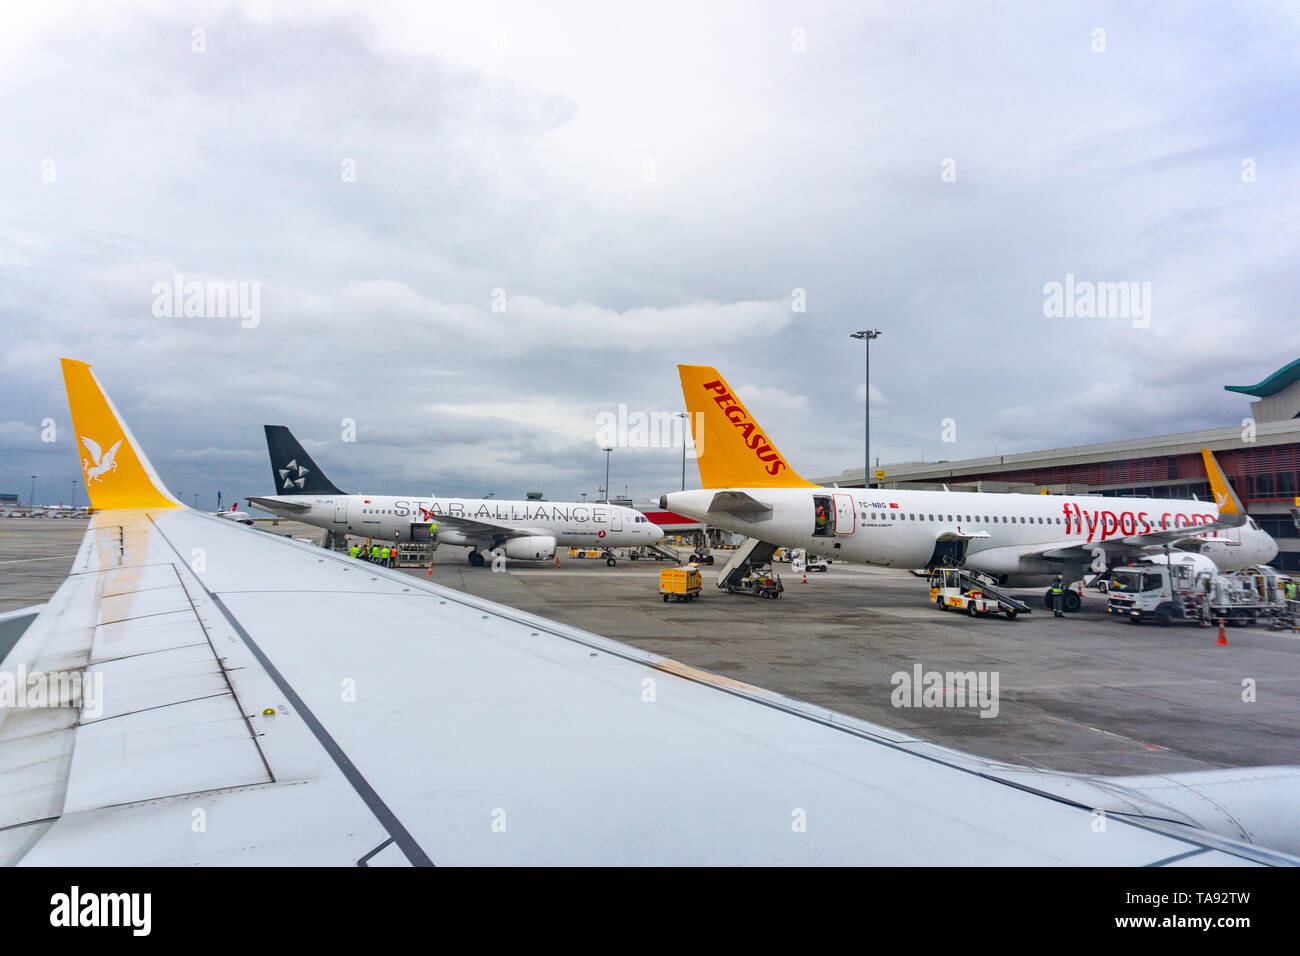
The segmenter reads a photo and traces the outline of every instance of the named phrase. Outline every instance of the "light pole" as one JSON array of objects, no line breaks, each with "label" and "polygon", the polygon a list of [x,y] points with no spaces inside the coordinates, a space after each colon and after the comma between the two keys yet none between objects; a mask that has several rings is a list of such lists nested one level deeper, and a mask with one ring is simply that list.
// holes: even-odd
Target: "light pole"
[{"label": "light pole", "polygon": [[76,488],[79,481],[75,479],[72,479],[71,482],[72,489],[70,506],[75,510],[75,504]]},{"label": "light pole", "polygon": [[29,512],[34,510],[34,485],[37,475],[31,475],[31,489],[29,493]]},{"label": "light pole", "polygon": [[601,450],[605,452],[607,457],[606,480],[604,489],[605,495],[605,503],[609,504],[610,487],[609,483],[610,473],[610,458],[613,448],[612,446],[602,446]]},{"label": "light pole", "polygon": [[879,329],[858,331],[851,334],[851,338],[863,340],[865,344],[865,377],[864,416],[865,420],[864,443],[864,488],[870,488],[871,469],[870,464],[870,398],[869,351],[870,341],[877,338],[882,334]]},{"label": "light pole", "polygon": [[[686,458],[686,441],[687,427],[684,423],[682,433],[682,467],[681,490],[685,492]],[[679,413],[675,413],[675,417],[688,421],[690,416],[688,412],[683,412]]]}]

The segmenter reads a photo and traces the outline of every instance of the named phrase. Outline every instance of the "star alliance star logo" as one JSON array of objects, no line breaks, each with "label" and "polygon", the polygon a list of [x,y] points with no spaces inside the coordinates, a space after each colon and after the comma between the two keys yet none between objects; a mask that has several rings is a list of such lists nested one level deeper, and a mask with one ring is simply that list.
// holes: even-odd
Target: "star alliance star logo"
[{"label": "star alliance star logo", "polygon": [[306,476],[310,470],[299,465],[294,459],[290,461],[284,468],[278,469],[278,473],[283,483],[282,488],[287,489],[295,486],[300,490],[304,487]]}]

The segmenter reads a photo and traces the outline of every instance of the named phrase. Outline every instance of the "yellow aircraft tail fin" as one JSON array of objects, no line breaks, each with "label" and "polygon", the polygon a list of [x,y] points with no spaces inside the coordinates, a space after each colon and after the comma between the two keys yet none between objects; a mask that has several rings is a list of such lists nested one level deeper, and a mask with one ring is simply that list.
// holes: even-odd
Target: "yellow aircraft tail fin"
[{"label": "yellow aircraft tail fin", "polygon": [[737,488],[816,487],[796,473],[716,369],[706,366],[678,365],[695,446],[703,488]]},{"label": "yellow aircraft tail fin", "polygon": [[1226,515],[1237,514],[1243,515],[1247,513],[1245,508],[1233,490],[1217,461],[1209,449],[1202,448],[1201,452],[1207,474],[1220,514]]},{"label": "yellow aircraft tail fin", "polygon": [[87,363],[66,358],[61,360],[76,442],[91,507],[95,510],[131,508],[169,508],[184,507],[166,488],[115,407],[104,391]]}]

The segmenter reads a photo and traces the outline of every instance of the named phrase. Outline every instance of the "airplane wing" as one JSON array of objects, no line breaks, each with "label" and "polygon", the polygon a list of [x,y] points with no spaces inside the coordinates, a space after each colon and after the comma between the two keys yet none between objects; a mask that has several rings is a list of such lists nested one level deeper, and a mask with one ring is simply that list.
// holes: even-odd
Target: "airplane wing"
[{"label": "airplane wing", "polygon": [[1022,550],[1025,556],[1038,557],[1072,563],[1091,562],[1094,570],[1103,570],[1099,562],[1107,565],[1160,552],[1167,546],[1190,551],[1199,551],[1207,542],[1202,536],[1208,533],[1242,526],[1248,519],[1243,515],[1225,515],[1214,523],[1153,531],[1140,534],[1111,538],[1104,541],[1082,542],[1077,539],[1067,539],[1043,545],[1027,546]]},{"label": "airplane wing", "polygon": [[1025,555],[1076,563],[1089,560],[1094,571],[1103,571],[1102,565],[1144,556],[1172,547],[1190,551],[1200,551],[1206,543],[1205,535],[1244,526],[1249,520],[1245,509],[1210,450],[1202,447],[1201,451],[1210,485],[1215,496],[1218,513],[1215,522],[1152,531],[1093,542],[1080,542],[1077,538],[1025,549]]},{"label": "airplane wing", "polygon": [[553,532],[543,529],[533,529],[510,526],[496,521],[459,516],[435,515],[431,520],[438,525],[439,529],[453,529],[472,539],[478,539],[487,543],[487,547],[493,547],[507,539],[536,535],[553,535]]},{"label": "airplane wing", "polygon": [[[596,635],[185,508],[157,488],[135,487],[149,505],[96,511],[68,578],[15,645],[5,669],[69,677],[42,701],[5,701],[0,715],[0,862],[39,865],[333,864],[366,866],[452,864],[999,864],[1222,865],[1300,863],[1277,848],[1252,844],[1217,792],[1214,818],[1201,822],[1192,799],[1175,806],[1157,799],[1160,790],[1109,788],[1103,804],[1094,779],[1013,770],[673,662]],[[75,429],[83,425],[78,403],[104,400],[87,365],[65,362]],[[1294,807],[1300,772],[1283,767],[1263,781]],[[148,461],[130,439],[126,463],[105,480],[135,482]],[[1276,843],[1300,844],[1292,828],[1266,831]]]},{"label": "airplane wing", "polygon": [[311,509],[309,505],[296,503],[282,498],[271,499],[255,496],[249,496],[247,500],[250,504],[270,513],[285,512],[293,514],[304,514],[309,513]]}]

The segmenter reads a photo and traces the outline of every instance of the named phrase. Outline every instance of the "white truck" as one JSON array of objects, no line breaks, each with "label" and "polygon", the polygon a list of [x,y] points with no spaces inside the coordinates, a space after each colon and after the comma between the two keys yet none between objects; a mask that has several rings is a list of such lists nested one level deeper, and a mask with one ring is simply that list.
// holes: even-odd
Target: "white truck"
[{"label": "white truck", "polygon": [[1289,615],[1287,600],[1276,573],[1266,566],[1233,573],[1220,572],[1196,562],[1152,562],[1113,569],[1108,590],[1108,612],[1136,624],[1150,621],[1165,627],[1178,620],[1210,625],[1222,620],[1230,626],[1243,626],[1264,619],[1282,619]]},{"label": "white truck", "polygon": [[790,559],[793,573],[798,574],[809,572],[827,572],[830,562],[816,555],[809,555],[804,548],[797,548],[792,550]]}]

